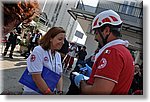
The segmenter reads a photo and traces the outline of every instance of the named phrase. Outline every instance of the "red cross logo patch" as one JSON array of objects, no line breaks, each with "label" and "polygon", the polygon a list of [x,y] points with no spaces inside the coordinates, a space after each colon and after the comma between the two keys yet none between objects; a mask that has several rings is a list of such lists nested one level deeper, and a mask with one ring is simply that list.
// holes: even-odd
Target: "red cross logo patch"
[{"label": "red cross logo patch", "polygon": [[30,58],[30,61],[33,62],[35,61],[36,57],[36,56],[32,54]]},{"label": "red cross logo patch", "polygon": [[104,58],[102,58],[98,67],[98,69],[100,69],[104,68],[107,64],[107,60]]},{"label": "red cross logo patch", "polygon": [[49,62],[48,57],[44,57],[44,61],[48,62],[48,60]]},{"label": "red cross logo patch", "polygon": [[111,52],[111,50],[107,50],[106,49],[105,54],[110,54]]}]

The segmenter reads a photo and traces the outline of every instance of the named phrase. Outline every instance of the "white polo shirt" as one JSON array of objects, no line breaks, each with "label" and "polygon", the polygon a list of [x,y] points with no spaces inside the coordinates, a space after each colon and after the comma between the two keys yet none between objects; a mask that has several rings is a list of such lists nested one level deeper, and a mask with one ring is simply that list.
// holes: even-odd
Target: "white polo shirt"
[{"label": "white polo shirt", "polygon": [[[63,70],[62,70],[61,55],[57,52],[55,52],[55,54],[53,58],[52,59],[51,50],[47,51],[45,50],[40,46],[36,46],[33,51],[27,59],[27,67],[29,72],[33,73],[42,72],[43,66],[44,66],[55,72],[59,74],[61,74]],[[25,94],[27,92],[29,92],[37,94],[38,93],[29,88],[25,86],[24,85],[24,90]]]}]

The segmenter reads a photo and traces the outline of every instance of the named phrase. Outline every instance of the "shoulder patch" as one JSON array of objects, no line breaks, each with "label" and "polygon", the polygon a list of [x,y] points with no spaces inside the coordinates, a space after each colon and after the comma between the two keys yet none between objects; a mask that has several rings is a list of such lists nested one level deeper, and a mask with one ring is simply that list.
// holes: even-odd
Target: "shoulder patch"
[{"label": "shoulder patch", "polygon": [[30,61],[33,62],[35,61],[36,57],[33,53],[30,58]]},{"label": "shoulder patch", "polygon": [[105,54],[110,54],[111,52],[111,50],[107,50],[106,49]]},{"label": "shoulder patch", "polygon": [[102,58],[99,64],[98,69],[102,69],[103,68],[107,65],[107,61],[106,58]]},{"label": "shoulder patch", "polygon": [[44,57],[44,61],[47,62],[49,61],[48,57]]}]

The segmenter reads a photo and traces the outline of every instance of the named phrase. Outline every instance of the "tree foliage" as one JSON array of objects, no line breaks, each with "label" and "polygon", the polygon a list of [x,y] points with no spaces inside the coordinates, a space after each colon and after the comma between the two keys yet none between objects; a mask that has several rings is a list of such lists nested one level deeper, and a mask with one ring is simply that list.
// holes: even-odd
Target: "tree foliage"
[{"label": "tree foliage", "polygon": [[31,21],[37,16],[39,16],[40,12],[39,4],[37,0],[23,0],[25,1],[11,2],[4,2],[2,3],[3,11],[2,10],[3,14],[3,26],[2,28],[3,34],[7,34],[8,33],[16,27],[21,24],[21,23],[25,25],[29,23]]}]

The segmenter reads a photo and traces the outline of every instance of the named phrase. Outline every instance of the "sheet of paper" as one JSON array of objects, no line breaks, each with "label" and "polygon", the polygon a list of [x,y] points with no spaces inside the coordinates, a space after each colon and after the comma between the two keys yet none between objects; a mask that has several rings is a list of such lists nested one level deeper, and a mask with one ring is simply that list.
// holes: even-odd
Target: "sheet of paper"
[{"label": "sheet of paper", "polygon": [[[72,74],[76,75],[76,76],[80,74],[77,72],[72,72]],[[85,77],[84,75],[84,79],[87,80],[90,78],[86,76]]]}]

